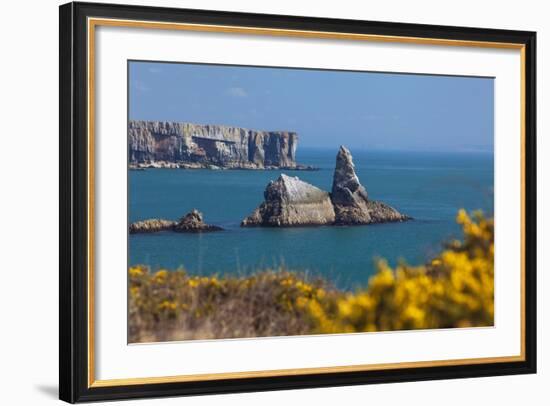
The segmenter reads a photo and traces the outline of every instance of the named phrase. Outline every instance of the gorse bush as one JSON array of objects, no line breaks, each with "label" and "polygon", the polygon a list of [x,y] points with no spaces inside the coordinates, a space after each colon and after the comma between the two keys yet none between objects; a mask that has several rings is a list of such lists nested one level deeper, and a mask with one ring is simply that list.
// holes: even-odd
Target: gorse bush
[{"label": "gorse bush", "polygon": [[298,298],[314,299],[323,294],[325,282],[321,280],[309,281],[303,276],[283,270],[259,272],[248,277],[228,277],[224,278],[191,276],[182,270],[169,272],[164,269],[152,274],[144,267],[135,267],[130,269],[129,331],[131,342],[163,341],[172,340],[245,337],[306,334],[311,331],[311,325],[304,323],[304,310],[297,305]]},{"label": "gorse bush", "polygon": [[305,299],[302,304],[313,322],[314,332],[323,333],[377,331],[477,326],[488,326],[493,324],[494,306],[494,265],[493,220],[485,219],[481,213],[476,211],[471,218],[462,209],[457,216],[457,222],[463,227],[464,241],[455,240],[449,243],[443,251],[427,265],[412,266],[402,263],[392,270],[384,259],[377,262],[378,271],[370,280],[367,288],[353,293],[333,292],[323,300]]},{"label": "gorse bush", "polygon": [[152,273],[145,267],[130,267],[129,333],[131,342],[289,335],[442,328],[492,325],[494,312],[494,223],[479,212],[469,215],[462,209],[456,217],[463,230],[463,241],[454,240],[446,244],[442,252],[425,265],[413,266],[401,263],[394,270],[383,260],[377,260],[377,272],[369,281],[368,286],[352,293],[338,290],[322,279],[312,279],[303,274],[291,272],[283,269],[262,271],[246,277],[202,277],[192,276],[181,270],[171,272],[164,270]]}]

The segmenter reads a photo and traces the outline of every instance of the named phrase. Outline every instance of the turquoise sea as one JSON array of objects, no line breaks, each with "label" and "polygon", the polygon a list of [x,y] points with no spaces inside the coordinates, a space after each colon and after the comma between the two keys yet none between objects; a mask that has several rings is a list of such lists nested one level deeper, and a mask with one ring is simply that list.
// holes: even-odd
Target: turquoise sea
[{"label": "turquoise sea", "polygon": [[319,171],[182,170],[154,169],[143,171],[129,171],[129,222],[150,218],[177,219],[195,207],[202,212],[207,223],[222,226],[226,231],[200,234],[161,233],[129,235],[129,265],[146,264],[154,269],[182,267],[194,274],[243,274],[280,265],[325,277],[341,288],[349,289],[366,283],[375,270],[373,260],[377,257],[386,258],[393,266],[401,258],[412,264],[423,263],[439,250],[443,241],[460,236],[460,230],[454,221],[458,209],[493,211],[493,192],[494,166],[492,153],[444,153],[352,151],[357,174],[373,200],[382,200],[415,219],[409,222],[349,227],[239,228],[240,221],[262,202],[265,186],[282,172],[301,179],[326,190],[330,190],[337,149],[328,150],[298,149],[297,162],[317,166]]}]

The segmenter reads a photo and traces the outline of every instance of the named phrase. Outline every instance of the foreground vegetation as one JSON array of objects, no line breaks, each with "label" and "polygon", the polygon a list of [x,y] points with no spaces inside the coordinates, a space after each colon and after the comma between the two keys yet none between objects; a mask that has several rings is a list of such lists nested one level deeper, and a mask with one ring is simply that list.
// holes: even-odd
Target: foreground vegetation
[{"label": "foreground vegetation", "polygon": [[383,260],[377,261],[377,271],[365,288],[352,292],[339,291],[326,281],[282,269],[262,271],[246,277],[202,277],[189,275],[183,270],[172,271],[162,270],[153,273],[145,266],[129,268],[130,293],[129,304],[129,342],[138,342],[312,334],[483,326],[492,326],[494,311],[494,223],[479,212],[469,215],[462,209],[457,216],[457,222],[463,227],[463,241],[453,240],[446,244],[442,252],[425,265],[413,266],[401,263],[394,270]]}]

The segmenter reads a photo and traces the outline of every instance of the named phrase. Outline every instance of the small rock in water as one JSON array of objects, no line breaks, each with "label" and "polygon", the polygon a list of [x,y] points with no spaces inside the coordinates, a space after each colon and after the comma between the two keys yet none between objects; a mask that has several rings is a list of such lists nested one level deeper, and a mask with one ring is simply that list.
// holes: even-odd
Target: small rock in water
[{"label": "small rock in water", "polygon": [[179,232],[202,232],[219,231],[223,230],[222,228],[217,226],[211,225],[204,223],[202,213],[195,209],[194,209],[183,217],[176,223],[174,227],[174,231]]},{"label": "small rock in water", "polygon": [[178,221],[173,221],[161,219],[150,219],[132,223],[129,227],[129,234],[144,233],[151,233],[163,231],[188,232],[190,233],[197,232],[202,232],[219,231],[224,230],[220,227],[204,223],[202,213],[195,209],[184,216]]},{"label": "small rock in water", "polygon": [[176,223],[176,222],[168,220],[162,219],[146,219],[148,220],[139,221],[132,223],[129,227],[129,234],[144,233],[151,233],[169,230],[173,229]]}]

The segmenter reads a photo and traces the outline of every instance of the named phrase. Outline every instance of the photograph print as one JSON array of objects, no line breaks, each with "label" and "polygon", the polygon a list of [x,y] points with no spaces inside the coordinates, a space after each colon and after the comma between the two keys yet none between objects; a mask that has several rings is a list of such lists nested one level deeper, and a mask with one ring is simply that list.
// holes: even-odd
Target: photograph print
[{"label": "photograph print", "polygon": [[128,343],[136,343],[433,329],[492,327],[494,323],[494,77],[481,77],[161,62],[128,60]]}]

